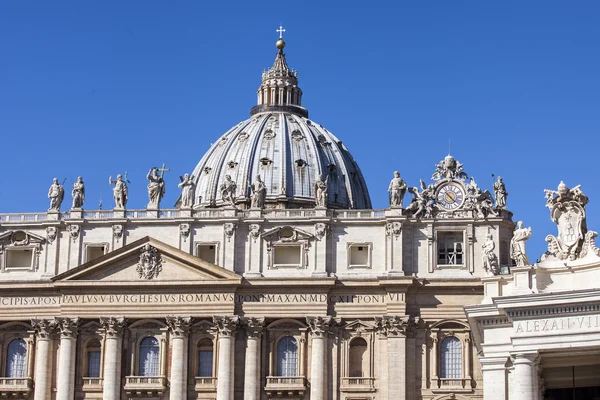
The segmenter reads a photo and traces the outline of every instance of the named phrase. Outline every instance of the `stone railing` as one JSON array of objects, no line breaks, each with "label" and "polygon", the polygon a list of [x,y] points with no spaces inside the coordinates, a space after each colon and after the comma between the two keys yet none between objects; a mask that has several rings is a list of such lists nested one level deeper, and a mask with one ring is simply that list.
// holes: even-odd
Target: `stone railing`
[{"label": "stone railing", "polygon": [[437,378],[437,385],[435,381],[434,382],[435,386],[439,389],[470,389],[469,379],[462,378]]},{"label": "stone railing", "polygon": [[306,387],[306,378],[301,376],[267,376],[266,379],[266,386],[265,390],[280,390],[304,390]]},{"label": "stone railing", "polygon": [[385,210],[333,210],[333,217],[340,219],[376,219],[385,217]]},{"label": "stone railing", "polygon": [[212,391],[216,390],[217,386],[217,378],[215,377],[195,377],[195,391],[199,392],[204,391]]},{"label": "stone railing", "polygon": [[143,394],[145,395],[162,396],[166,389],[167,385],[167,379],[163,376],[126,376],[126,383],[124,389],[129,396],[134,396]]},{"label": "stone railing", "polygon": [[0,379],[0,397],[4,398],[9,397],[20,397],[16,394],[30,393],[33,389],[33,379],[29,377],[21,378],[14,378],[4,377]]},{"label": "stone railing", "polygon": [[83,377],[83,383],[82,390],[87,392],[98,391],[102,391],[103,385],[103,378],[95,377]]},{"label": "stone railing", "polygon": [[374,385],[375,379],[371,377],[343,377],[342,380],[340,389],[343,391],[369,391],[374,390]]}]

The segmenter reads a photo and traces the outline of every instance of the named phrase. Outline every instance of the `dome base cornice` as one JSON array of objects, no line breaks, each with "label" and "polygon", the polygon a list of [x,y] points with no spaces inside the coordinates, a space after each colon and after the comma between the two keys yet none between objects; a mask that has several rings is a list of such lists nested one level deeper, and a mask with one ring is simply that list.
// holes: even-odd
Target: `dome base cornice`
[{"label": "dome base cornice", "polygon": [[260,113],[271,112],[283,112],[297,115],[308,119],[308,110],[302,107],[291,105],[257,105],[252,108],[250,112],[250,117]]}]

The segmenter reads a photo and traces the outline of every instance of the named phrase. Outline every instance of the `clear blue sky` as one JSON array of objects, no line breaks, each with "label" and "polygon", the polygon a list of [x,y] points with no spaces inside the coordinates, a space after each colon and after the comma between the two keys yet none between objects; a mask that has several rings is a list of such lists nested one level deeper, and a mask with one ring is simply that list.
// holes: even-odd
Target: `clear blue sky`
[{"label": "clear blue sky", "polygon": [[543,188],[555,188],[562,179],[571,187],[579,183],[592,202],[588,205],[588,227],[600,230],[600,189],[597,170],[600,133],[600,1],[446,1],[335,2],[299,1],[263,2],[243,1],[4,1],[0,2],[0,118],[2,173],[0,212],[34,212],[48,209],[47,190],[53,177],[67,178],[67,188],[82,174],[87,186],[86,208],[94,209],[101,196],[107,209],[113,206],[108,176],[130,171],[130,208],[143,208],[147,202],[145,174],[151,166],[166,162],[173,172],[167,175],[167,192],[163,205],[173,205],[178,195],[176,176],[191,171],[213,141],[244,118],[255,103],[262,69],[271,65],[275,55],[276,27],[285,24],[288,62],[299,71],[304,103],[312,119],[322,124],[344,141],[364,171],[375,209],[387,206],[387,186],[394,170],[399,170],[412,187],[431,176],[434,164],[446,155],[450,139],[452,153],[485,189],[491,187],[491,173],[503,176],[509,192],[508,207],[535,230],[529,246],[530,258],[535,259],[545,250],[544,236],[557,233],[544,206]]}]

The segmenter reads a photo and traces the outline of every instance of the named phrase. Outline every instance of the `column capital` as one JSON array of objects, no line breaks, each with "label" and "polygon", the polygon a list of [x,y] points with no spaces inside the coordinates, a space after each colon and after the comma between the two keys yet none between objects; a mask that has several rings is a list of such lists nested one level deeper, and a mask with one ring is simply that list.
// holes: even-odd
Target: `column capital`
[{"label": "column capital", "polygon": [[191,317],[171,316],[167,316],[166,321],[170,334],[174,337],[186,337],[189,332],[191,325],[192,319]]},{"label": "column capital", "polygon": [[241,321],[245,327],[248,338],[260,338],[264,330],[265,322],[265,317],[243,317]]},{"label": "column capital", "polygon": [[55,323],[57,327],[60,332],[61,338],[77,338],[78,333],[81,320],[77,316],[76,318],[60,317],[55,318]]},{"label": "column capital", "polygon": [[419,321],[419,317],[391,315],[393,316],[384,316],[375,318],[375,322],[376,328],[380,335],[387,337],[402,337],[415,338],[417,331],[417,324]]},{"label": "column capital", "polygon": [[42,318],[40,319],[32,319],[31,324],[35,332],[36,337],[39,341],[41,339],[44,340],[50,340],[56,328],[56,324],[54,320]]},{"label": "column capital", "polygon": [[222,336],[231,337],[235,336],[239,323],[239,316],[213,316],[213,321],[217,328],[220,335]]},{"label": "column capital", "polygon": [[331,331],[335,324],[335,322],[330,316],[324,317],[316,316],[318,317],[306,317],[307,324],[309,325],[310,331],[313,337],[323,337],[327,335]]},{"label": "column capital", "polygon": [[125,328],[126,324],[126,319],[123,317],[100,317],[100,324],[102,325],[106,338],[116,338],[121,336]]},{"label": "column capital", "polygon": [[511,353],[511,357],[513,362],[513,364],[534,364],[538,361],[539,353],[537,352],[520,352],[518,353]]}]

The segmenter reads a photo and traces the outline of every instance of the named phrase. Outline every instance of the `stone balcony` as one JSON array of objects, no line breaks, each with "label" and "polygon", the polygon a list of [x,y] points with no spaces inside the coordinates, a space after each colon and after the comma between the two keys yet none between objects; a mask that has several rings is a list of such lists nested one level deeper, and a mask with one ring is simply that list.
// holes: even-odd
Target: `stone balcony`
[{"label": "stone balcony", "polygon": [[432,380],[432,384],[431,389],[433,393],[445,393],[449,392],[458,393],[468,393],[472,392],[471,379],[463,378],[439,378]]},{"label": "stone balcony", "polygon": [[343,377],[341,383],[340,390],[343,392],[371,392],[375,391],[375,379],[371,377]]},{"label": "stone balcony", "polygon": [[195,387],[194,387],[196,392],[212,392],[216,391],[217,387],[217,378],[215,377],[195,377]]},{"label": "stone balcony", "polygon": [[81,378],[83,379],[82,391],[87,392],[102,392],[103,388],[103,378],[95,377],[85,377]]},{"label": "stone balcony", "polygon": [[303,397],[307,390],[307,381],[305,377],[301,376],[292,377],[292,376],[285,377],[273,376],[267,376],[266,381],[265,392],[269,398]]},{"label": "stone balcony", "polygon": [[128,396],[133,397],[155,397],[162,396],[165,392],[167,388],[167,379],[163,376],[126,376],[126,383],[124,389]]},{"label": "stone balcony", "polygon": [[0,378],[0,398],[27,399],[32,391],[33,389],[33,379],[29,377],[21,378]]}]

